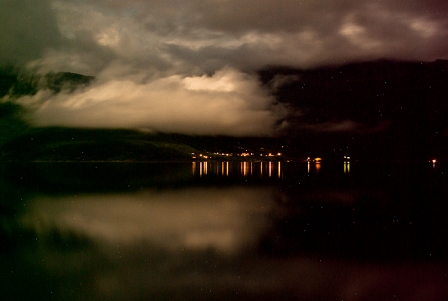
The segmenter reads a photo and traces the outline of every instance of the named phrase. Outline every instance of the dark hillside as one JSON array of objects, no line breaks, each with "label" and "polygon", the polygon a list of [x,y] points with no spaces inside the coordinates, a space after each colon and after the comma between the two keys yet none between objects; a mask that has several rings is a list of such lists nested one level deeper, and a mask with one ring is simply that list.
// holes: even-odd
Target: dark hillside
[{"label": "dark hillside", "polygon": [[331,67],[308,70],[302,70],[280,67],[266,68],[260,72],[260,78],[265,85],[272,85],[273,81],[281,76],[293,79],[273,92],[279,101],[286,104],[296,112],[288,120],[291,126],[284,134],[294,140],[297,147],[308,148],[329,153],[334,152],[335,157],[340,157],[342,150],[363,159],[418,160],[433,156],[443,156],[448,148],[446,143],[448,132],[448,61],[425,62],[405,62],[382,60],[372,62],[354,63],[338,67]]}]

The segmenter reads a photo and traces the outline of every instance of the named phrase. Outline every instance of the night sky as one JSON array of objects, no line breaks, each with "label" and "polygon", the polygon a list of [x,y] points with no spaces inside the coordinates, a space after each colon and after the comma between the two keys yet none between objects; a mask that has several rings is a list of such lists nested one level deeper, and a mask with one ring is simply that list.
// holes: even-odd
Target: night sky
[{"label": "night sky", "polygon": [[330,119],[320,124],[305,118],[300,119],[304,111],[302,107],[292,109],[287,103],[277,101],[272,91],[292,81],[300,83],[301,76],[277,77],[267,85],[263,85],[258,72],[267,66],[286,66],[297,69],[313,69],[381,59],[428,62],[448,58],[448,3],[444,1],[357,1],[351,0],[323,1],[240,1],[226,0],[204,1],[117,1],[100,1],[2,0],[1,19],[0,61],[2,65],[11,65],[43,73],[63,71],[95,76],[95,81],[89,86],[70,93],[53,94],[47,90],[14,101],[33,110],[31,121],[34,125],[100,128],[125,128],[157,132],[205,135],[256,136],[271,136],[291,129],[291,115],[295,114],[301,129],[332,131],[357,128],[359,133],[386,125],[375,121],[367,125],[346,116]]}]

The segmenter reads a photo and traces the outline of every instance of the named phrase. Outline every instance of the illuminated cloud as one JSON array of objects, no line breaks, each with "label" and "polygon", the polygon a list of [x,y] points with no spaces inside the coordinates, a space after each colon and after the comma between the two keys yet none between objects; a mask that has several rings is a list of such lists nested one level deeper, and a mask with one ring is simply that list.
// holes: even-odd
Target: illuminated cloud
[{"label": "illuminated cloud", "polygon": [[[448,22],[445,17],[448,12],[448,4],[443,1],[369,1],[339,0],[330,2],[321,0],[287,1],[191,1],[133,0],[129,1],[45,0],[37,2],[28,0],[7,0],[1,12],[2,20],[0,50],[2,64],[15,64],[31,66],[41,72],[66,71],[98,76],[98,82],[88,90],[78,92],[71,96],[62,95],[39,99],[38,103],[45,103],[33,116],[37,124],[95,127],[124,127],[198,134],[259,135],[264,132],[268,135],[275,131],[274,125],[281,123],[284,114],[260,88],[255,77],[247,75],[268,65],[281,65],[304,68],[382,58],[432,61],[439,58],[448,58]],[[218,80],[221,71],[231,74]],[[242,79],[241,85],[235,84]]]},{"label": "illuminated cloud", "polygon": [[286,110],[280,105],[273,105],[273,99],[260,87],[256,78],[232,69],[223,69],[210,76],[187,76],[173,75],[144,82],[133,81],[132,77],[106,81],[95,84],[87,89],[68,94],[62,93],[55,95],[42,91],[34,96],[26,96],[16,101],[33,110],[31,121],[34,125],[102,128],[123,128],[162,132],[207,135],[261,136],[274,134],[277,129],[281,129],[282,125],[277,122],[286,116]]}]

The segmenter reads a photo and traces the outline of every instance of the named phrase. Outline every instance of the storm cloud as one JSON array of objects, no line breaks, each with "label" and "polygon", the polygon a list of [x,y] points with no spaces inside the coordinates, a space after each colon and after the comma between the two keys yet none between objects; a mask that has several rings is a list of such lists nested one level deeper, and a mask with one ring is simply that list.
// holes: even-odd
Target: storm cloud
[{"label": "storm cloud", "polygon": [[49,14],[49,21],[63,38],[65,43],[60,47],[48,47],[47,52],[36,64],[51,69],[55,68],[76,71],[91,69],[88,73],[96,73],[113,60],[117,60],[148,69],[167,70],[174,72],[212,72],[225,66],[245,70],[259,68],[269,64],[282,64],[300,67],[308,67],[331,63],[384,57],[391,58],[430,60],[447,57],[447,22],[448,5],[441,1],[347,1],[265,1],[160,1],[83,1],[54,1],[50,3],[53,14]]},{"label": "storm cloud", "polygon": [[[447,21],[448,5],[445,1],[362,1],[346,0],[330,1],[197,1],[145,1],[141,0],[119,1],[50,1],[32,2],[28,0],[4,1],[6,9],[2,10],[3,21],[0,30],[2,36],[1,59],[3,63],[13,63],[25,65],[41,72],[66,71],[98,76],[99,80],[89,90],[79,91],[72,95],[51,96],[42,94],[36,97],[42,106],[36,110],[34,118],[37,124],[97,127],[123,127],[211,134],[259,135],[263,132],[271,134],[282,120],[284,113],[261,88],[253,72],[267,65],[283,65],[304,68],[382,58],[429,61],[448,57]],[[223,79],[235,87],[232,91],[215,87]]]}]

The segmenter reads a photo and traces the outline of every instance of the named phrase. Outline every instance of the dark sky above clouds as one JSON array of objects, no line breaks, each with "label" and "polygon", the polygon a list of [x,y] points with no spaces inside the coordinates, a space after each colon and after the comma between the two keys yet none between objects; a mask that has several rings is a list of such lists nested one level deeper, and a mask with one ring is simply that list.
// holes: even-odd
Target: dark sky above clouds
[{"label": "dark sky above clouds", "polygon": [[15,64],[36,68],[42,72],[67,71],[96,76],[98,81],[87,90],[78,91],[71,95],[52,96],[45,92],[22,100],[21,104],[32,105],[35,109],[33,121],[40,125],[53,125],[138,128],[156,131],[181,132],[196,134],[272,135],[286,113],[260,85],[253,72],[267,65],[282,65],[305,68],[382,58],[429,61],[448,57],[448,2],[432,0],[399,0],[379,1],[347,0],[324,1],[320,0],[289,1],[255,0],[246,1],[226,0],[194,1],[166,0],[79,0],[75,1],[61,0],[1,0],[0,59],[3,64]]}]

